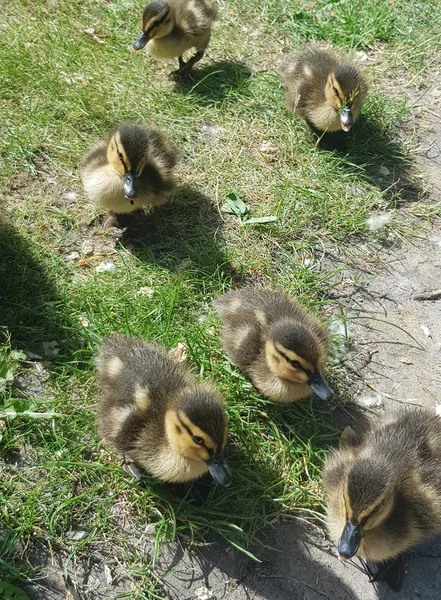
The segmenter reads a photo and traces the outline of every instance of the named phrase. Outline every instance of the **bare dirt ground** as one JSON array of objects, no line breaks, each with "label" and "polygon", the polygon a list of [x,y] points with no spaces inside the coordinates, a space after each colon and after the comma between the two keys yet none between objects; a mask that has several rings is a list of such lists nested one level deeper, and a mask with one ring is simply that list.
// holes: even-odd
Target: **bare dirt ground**
[{"label": "bare dirt ground", "polygon": [[[356,382],[353,400],[368,410],[381,411],[383,407],[406,403],[418,404],[434,410],[441,401],[441,300],[418,300],[417,294],[441,289],[441,224],[435,224],[417,231],[414,237],[404,240],[393,237],[393,245],[365,244],[353,248],[351,256],[341,255],[334,248],[323,265],[323,269],[343,263],[347,265],[339,274],[334,293],[348,318],[348,332],[351,349],[347,366],[353,370]],[[174,600],[356,600],[394,599],[405,600],[438,600],[441,596],[441,539],[419,547],[407,554],[407,573],[401,593],[394,594],[383,584],[372,586],[358,564],[338,562],[334,547],[320,527],[295,518],[278,521],[263,532],[252,550],[263,562],[257,563],[221,543],[214,543],[204,548],[190,550],[179,543],[169,543],[163,549],[155,568],[164,596]],[[44,576],[39,583],[26,589],[32,600],[110,600],[129,590],[132,584],[120,567],[111,549],[98,548],[95,555],[86,560],[77,559],[69,561],[67,556],[51,554],[43,547],[34,546],[31,562],[43,567]],[[413,101],[428,100],[430,111],[414,113],[406,126],[414,132],[416,165],[428,187],[427,205],[438,202],[441,188],[441,128],[440,124],[441,78],[438,72],[438,82],[419,95],[415,90],[404,90]],[[152,544],[147,533],[133,540],[145,562],[151,559]],[[402,207],[403,220],[413,211],[411,205]]]}]

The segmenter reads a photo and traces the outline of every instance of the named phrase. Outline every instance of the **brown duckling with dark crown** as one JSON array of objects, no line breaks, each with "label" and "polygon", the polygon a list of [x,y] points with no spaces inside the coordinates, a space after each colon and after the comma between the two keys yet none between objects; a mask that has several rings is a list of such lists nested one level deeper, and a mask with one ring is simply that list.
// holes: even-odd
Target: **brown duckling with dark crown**
[{"label": "brown duckling with dark crown", "polygon": [[323,50],[314,46],[307,46],[297,54],[283,63],[280,70],[286,86],[286,105],[289,110],[297,113],[306,120],[311,127],[321,132],[335,132],[341,130],[348,132],[359,117],[368,88],[365,78],[360,71],[347,57],[343,56],[332,50]]},{"label": "brown duckling with dark crown", "polygon": [[362,433],[346,436],[341,440],[340,448],[329,455],[325,469],[323,483],[327,500],[328,526],[331,537],[337,542],[337,548],[340,558],[349,559],[356,555],[375,563],[382,563],[372,580],[387,580],[392,589],[399,590],[404,573],[402,556],[408,549],[441,533],[441,419],[433,412],[407,407],[371,421]]},{"label": "brown duckling with dark crown", "polygon": [[117,127],[87,152],[82,158],[80,167],[83,186],[89,198],[109,211],[105,223],[106,225],[113,215],[120,215],[142,209],[147,212],[167,202],[175,187],[173,171],[178,159],[177,149],[162,133],[135,123],[126,123]]},{"label": "brown duckling with dark crown", "polygon": [[166,482],[181,483],[197,479],[209,472],[217,484],[228,486],[231,480],[230,472],[223,455],[227,439],[227,421],[222,400],[211,385],[198,383],[182,366],[177,363],[159,346],[138,338],[118,335],[110,337],[103,342],[97,361],[101,392],[98,407],[98,422],[100,435],[120,456],[123,468],[138,481],[143,471]]},{"label": "brown duckling with dark crown", "polygon": [[326,362],[328,347],[328,337],[325,329],[319,321],[281,291],[270,289],[249,287],[227,293],[215,301],[215,307],[222,320],[222,336],[224,349],[230,358],[250,379],[254,385],[262,394],[275,401],[285,403],[309,396],[313,391],[320,399],[327,400],[333,398],[333,392],[324,380],[322,375]]},{"label": "brown duckling with dark crown", "polygon": [[[203,58],[206,49],[210,40],[212,24],[217,19],[217,7],[216,2],[209,0],[153,0],[144,9],[141,20],[141,35],[132,47],[135,52],[147,46],[147,50],[151,56],[158,58],[179,58],[179,69],[173,73],[180,76],[188,74],[196,63]],[[194,47],[197,53],[185,63],[183,59],[183,54]]]}]

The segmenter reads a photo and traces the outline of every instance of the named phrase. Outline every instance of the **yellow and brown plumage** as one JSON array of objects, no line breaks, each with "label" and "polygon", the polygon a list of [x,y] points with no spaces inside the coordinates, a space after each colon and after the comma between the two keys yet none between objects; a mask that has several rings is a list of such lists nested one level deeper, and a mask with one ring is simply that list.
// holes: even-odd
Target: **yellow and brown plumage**
[{"label": "yellow and brown plumage", "polygon": [[211,385],[197,383],[189,372],[176,362],[159,346],[138,338],[118,335],[110,337],[103,342],[97,361],[100,387],[100,397],[98,407],[98,422],[100,435],[119,455],[127,471],[138,480],[140,473],[139,468],[163,481],[180,483],[197,479],[209,471],[217,483],[228,486],[231,477],[223,456],[223,451],[227,441],[227,421],[222,400]]},{"label": "yellow and brown plumage", "polygon": [[295,112],[305,119],[312,127],[321,132],[349,131],[353,124],[359,117],[368,88],[365,78],[357,66],[351,62],[349,58],[333,50],[323,50],[313,45],[306,47],[283,63],[280,70],[286,86],[286,105],[289,110]]},{"label": "yellow and brown plumage", "polygon": [[89,198],[113,214],[129,213],[139,209],[148,211],[167,202],[175,187],[173,171],[178,159],[177,148],[162,133],[135,123],[126,123],[119,126],[100,141],[83,156],[80,167],[82,183]]},{"label": "yellow and brown plumage", "polygon": [[325,469],[323,483],[327,500],[328,526],[331,537],[336,541],[340,557],[347,559],[357,555],[375,563],[382,563],[396,559],[411,547],[441,533],[441,420],[434,412],[407,407],[371,420],[364,432],[342,440],[340,449],[330,452]]},{"label": "yellow and brown plumage", "polygon": [[328,342],[326,331],[319,321],[281,291],[270,289],[249,287],[227,293],[215,301],[215,307],[222,320],[222,337],[224,349],[232,361],[248,376],[259,391],[266,396],[278,402],[293,402],[314,392],[323,399],[329,399],[334,395],[322,378],[327,356]]},{"label": "yellow and brown plumage", "polygon": [[[141,27],[142,33],[138,40],[133,44],[133,51],[139,51],[147,45],[147,50],[152,57],[163,58],[179,58],[179,68],[175,75],[185,75],[191,70],[195,63],[201,60],[210,40],[212,24],[216,20],[218,12],[216,2],[209,0],[153,0],[144,9],[141,19]],[[197,53],[185,63],[182,57],[185,52],[194,48]]]}]

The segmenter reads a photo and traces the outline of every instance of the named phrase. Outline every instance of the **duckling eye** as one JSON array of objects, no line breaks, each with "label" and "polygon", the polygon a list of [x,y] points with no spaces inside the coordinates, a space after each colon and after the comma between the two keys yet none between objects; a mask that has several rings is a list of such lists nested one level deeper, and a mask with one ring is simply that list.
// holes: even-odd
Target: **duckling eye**
[{"label": "duckling eye", "polygon": [[121,162],[125,162],[123,160],[123,156],[121,152],[119,150],[118,152],[118,157]]},{"label": "duckling eye", "polygon": [[199,437],[200,436],[193,435],[192,438],[195,443],[199,445],[203,444],[204,441],[203,438]]},{"label": "duckling eye", "polygon": [[333,91],[335,95],[335,96],[339,97],[339,95],[338,90],[334,87],[333,86]]},{"label": "duckling eye", "polygon": [[289,363],[290,361],[291,366],[297,369],[302,369],[302,367],[300,363],[298,361],[294,360],[290,360]]},{"label": "duckling eye", "polygon": [[375,513],[379,511],[382,505],[381,503],[380,503],[376,505],[372,511],[372,513]]}]

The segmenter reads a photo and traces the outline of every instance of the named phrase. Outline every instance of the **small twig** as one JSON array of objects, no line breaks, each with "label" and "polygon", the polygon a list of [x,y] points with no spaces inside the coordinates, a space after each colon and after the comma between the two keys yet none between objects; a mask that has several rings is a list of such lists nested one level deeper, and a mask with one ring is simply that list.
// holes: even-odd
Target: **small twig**
[{"label": "small twig", "polygon": [[413,298],[415,300],[436,300],[441,299],[441,289],[438,289],[438,290],[423,292],[414,295]]}]

